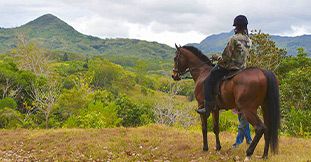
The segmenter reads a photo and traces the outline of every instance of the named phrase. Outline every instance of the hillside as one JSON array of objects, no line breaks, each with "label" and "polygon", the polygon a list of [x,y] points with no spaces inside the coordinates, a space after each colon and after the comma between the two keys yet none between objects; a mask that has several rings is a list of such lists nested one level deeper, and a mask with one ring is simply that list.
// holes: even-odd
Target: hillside
[{"label": "hillside", "polygon": [[174,53],[174,49],[166,45],[153,42],[149,42],[141,40],[117,38],[118,39],[101,39],[97,37],[90,36],[82,34],[77,31],[72,27],[65,22],[55,16],[50,14],[46,14],[30,22],[19,27],[13,28],[0,28],[0,53],[4,53],[15,47],[18,43],[17,36],[22,35],[31,41],[34,41],[40,45],[40,46],[53,51],[62,51],[79,53],[86,54],[93,54],[97,55],[100,54],[112,56],[132,56],[138,58],[161,59],[167,60],[172,58]]},{"label": "hillside", "polygon": [[[174,53],[174,49],[164,44],[134,39],[119,38],[113,39],[101,39],[97,37],[82,34],[77,31],[71,26],[55,16],[50,14],[46,14],[38,18],[19,27],[13,28],[0,28],[0,53],[4,53],[9,51],[17,45],[18,43],[17,37],[22,35],[26,38],[37,43],[42,47],[53,51],[62,52],[80,53],[87,55],[103,55],[107,57],[112,57],[115,61],[115,57],[123,56],[136,59],[137,58],[151,60],[157,59],[158,60],[165,60],[167,61],[172,59]],[[306,35],[294,37],[287,37],[272,35],[272,39],[276,42],[278,46],[287,50],[289,55],[295,55],[297,47],[304,47],[308,53],[311,51],[311,35]],[[228,39],[233,33],[232,31],[227,33],[214,34],[207,37],[199,43],[190,43],[190,45],[194,45],[200,49],[205,53],[209,53],[222,52]]]},{"label": "hillside", "polygon": [[[210,151],[204,153],[201,149],[201,135],[200,131],[192,131],[157,125],[150,125],[145,127],[133,128],[90,129],[62,129],[40,130],[0,130],[0,160],[3,161],[67,161],[242,161],[245,156],[245,152],[247,145],[243,144],[240,148],[234,150],[230,149],[231,145],[234,141],[234,133],[222,132],[220,135],[222,145],[222,149],[218,154],[213,149],[215,141],[213,133],[208,134]],[[296,138],[282,136],[280,140],[280,149],[278,155],[269,155],[267,162],[272,161],[288,162],[295,161],[306,161],[311,160],[311,140]],[[261,155],[263,150],[263,140],[261,140],[253,156],[253,161],[261,161],[255,157]]]},{"label": "hillside", "polygon": [[[297,52],[297,48],[299,47],[303,47],[310,55],[311,49],[311,45],[310,47],[311,41],[311,35],[307,35],[292,37],[291,37],[273,35],[272,34],[271,39],[276,42],[277,46],[281,48],[285,48],[287,51],[289,55],[295,55]],[[216,34],[211,35],[207,37],[199,43],[191,43],[188,45],[192,45],[197,47],[203,51],[205,53],[217,53],[222,52],[229,38],[234,34],[232,30],[231,32]]]}]

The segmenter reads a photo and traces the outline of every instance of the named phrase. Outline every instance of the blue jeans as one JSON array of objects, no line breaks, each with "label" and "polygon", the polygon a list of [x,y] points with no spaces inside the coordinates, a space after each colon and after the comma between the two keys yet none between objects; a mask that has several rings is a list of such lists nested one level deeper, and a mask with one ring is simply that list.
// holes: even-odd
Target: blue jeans
[{"label": "blue jeans", "polygon": [[238,132],[236,139],[236,143],[234,144],[239,144],[243,143],[244,137],[246,138],[247,143],[250,143],[252,140],[250,133],[249,123],[248,122],[245,118],[244,115],[243,115],[239,113],[238,116],[239,121]]}]

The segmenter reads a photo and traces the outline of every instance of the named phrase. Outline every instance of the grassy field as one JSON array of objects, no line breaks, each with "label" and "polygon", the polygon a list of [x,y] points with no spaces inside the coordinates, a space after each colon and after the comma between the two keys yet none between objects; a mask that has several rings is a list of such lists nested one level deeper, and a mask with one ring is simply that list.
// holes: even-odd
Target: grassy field
[{"label": "grassy field", "polygon": [[[209,140],[210,151],[204,153],[201,149],[201,133],[198,131],[192,131],[157,125],[143,126],[145,127],[133,128],[93,129],[61,129],[39,130],[26,130],[22,129],[12,130],[0,130],[0,161],[41,161],[45,160],[50,161],[146,161],[243,161],[247,145],[245,144],[236,149],[231,149],[235,134],[226,132],[221,133],[222,150],[219,152],[214,151],[215,142],[213,133],[209,133]],[[287,161],[311,161],[311,139],[296,138],[281,136],[280,141],[280,149],[278,155],[270,155],[268,161],[278,161],[282,162]],[[263,161],[255,157],[261,155],[263,150],[263,138],[254,153],[252,161]]]}]

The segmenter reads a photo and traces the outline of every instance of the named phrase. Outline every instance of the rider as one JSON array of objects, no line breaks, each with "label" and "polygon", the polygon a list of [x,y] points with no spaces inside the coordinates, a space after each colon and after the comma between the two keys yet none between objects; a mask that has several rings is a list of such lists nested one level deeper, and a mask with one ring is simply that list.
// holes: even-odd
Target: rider
[{"label": "rider", "polygon": [[251,46],[251,41],[248,35],[248,30],[247,28],[248,22],[247,18],[243,15],[238,15],[234,20],[233,26],[235,26],[234,30],[235,34],[231,37],[224,50],[222,56],[212,56],[218,60],[218,64],[211,70],[210,74],[207,78],[204,83],[205,97],[205,108],[201,108],[196,111],[201,114],[210,113],[211,111],[216,105],[215,87],[218,81],[219,81],[227,74],[231,71],[245,69],[246,65],[246,59],[249,54],[249,50]]}]

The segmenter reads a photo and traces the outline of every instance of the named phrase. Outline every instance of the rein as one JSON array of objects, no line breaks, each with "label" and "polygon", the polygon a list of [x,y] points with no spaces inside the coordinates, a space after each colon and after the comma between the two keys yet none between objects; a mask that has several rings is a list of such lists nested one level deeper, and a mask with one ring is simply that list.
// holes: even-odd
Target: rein
[{"label": "rein", "polygon": [[[189,72],[193,72],[192,71],[197,69],[201,67],[207,63],[205,62],[204,62],[200,64],[197,66],[191,68],[187,68],[184,72],[180,72],[179,69],[179,59],[181,54],[182,53],[178,50],[175,62],[176,62],[176,68],[173,69],[173,71],[177,73],[180,77],[184,75]],[[191,79],[193,77],[187,77],[184,79],[189,79],[187,78]]]}]

